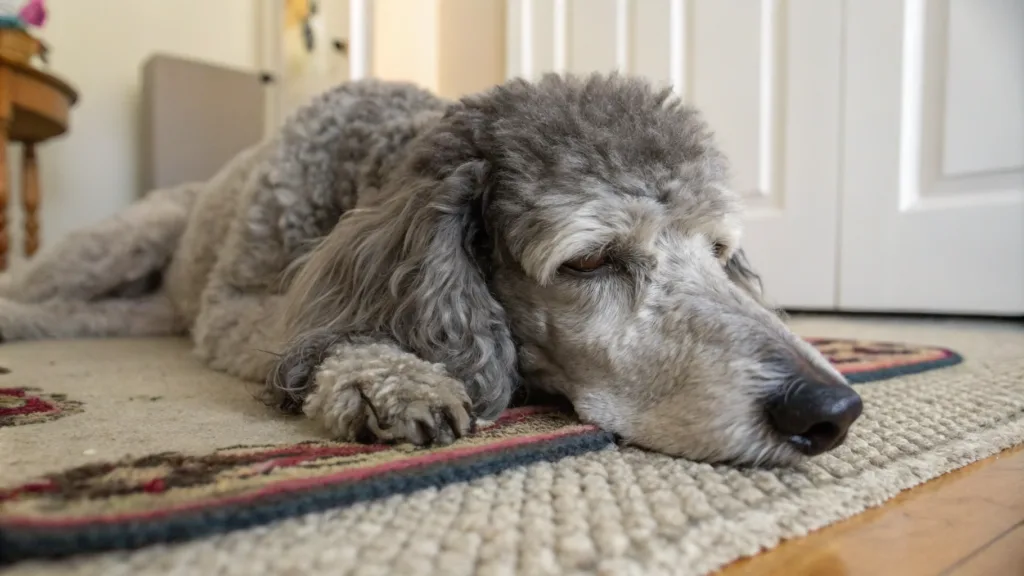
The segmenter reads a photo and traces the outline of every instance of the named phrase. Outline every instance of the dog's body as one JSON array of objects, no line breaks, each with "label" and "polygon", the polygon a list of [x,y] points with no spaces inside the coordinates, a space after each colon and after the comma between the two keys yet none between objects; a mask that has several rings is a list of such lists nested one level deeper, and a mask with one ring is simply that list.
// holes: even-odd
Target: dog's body
[{"label": "dog's body", "polygon": [[[453,104],[406,84],[368,81],[345,84],[321,96],[289,120],[277,138],[241,154],[209,181],[151,193],[113,219],[69,236],[16,273],[0,276],[0,336],[8,339],[191,334],[198,355],[213,368],[265,383],[273,400],[285,409],[302,410],[341,438],[447,442],[473,430],[474,417],[492,418],[505,408],[515,387],[522,384],[565,395],[582,416],[644,447],[709,460],[782,462],[835,447],[860,411],[860,401],[822,357],[792,334],[761,300],[760,282],[742,258],[737,197],[729,191],[724,160],[696,113],[638,80],[595,76],[585,80],[550,76],[536,84],[515,81]],[[800,421],[808,406],[792,406],[796,396],[819,411],[812,421]]]}]

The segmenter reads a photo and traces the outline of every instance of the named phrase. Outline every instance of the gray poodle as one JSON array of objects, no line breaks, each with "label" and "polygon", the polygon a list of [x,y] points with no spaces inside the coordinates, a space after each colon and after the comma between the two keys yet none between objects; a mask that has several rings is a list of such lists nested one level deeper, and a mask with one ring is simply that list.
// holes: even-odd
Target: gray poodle
[{"label": "gray poodle", "polygon": [[504,410],[517,387],[565,396],[581,417],[641,447],[698,460],[782,465],[838,446],[862,410],[860,397],[816,350],[790,332],[762,296],[760,281],[743,256],[738,196],[728,186],[726,162],[697,112],[637,78],[597,75],[581,78],[550,75],[535,83],[516,80],[452,103],[407,84],[373,81],[346,83],[322,95],[292,117],[273,140],[241,153],[209,181],[152,192],[113,218],[65,237],[19,270],[0,277],[0,335],[7,340],[191,334],[197,355],[214,369],[266,384],[268,400],[286,411],[302,412],[344,440],[448,443]]}]

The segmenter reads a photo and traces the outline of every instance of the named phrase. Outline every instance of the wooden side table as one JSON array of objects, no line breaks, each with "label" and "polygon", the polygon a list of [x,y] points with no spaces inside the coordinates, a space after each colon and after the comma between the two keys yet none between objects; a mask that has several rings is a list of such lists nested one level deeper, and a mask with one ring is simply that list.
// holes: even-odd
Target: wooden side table
[{"label": "wooden side table", "polygon": [[69,111],[78,98],[75,90],[61,79],[26,64],[0,57],[0,270],[6,269],[8,263],[9,237],[6,214],[9,197],[9,181],[7,157],[7,147],[10,142],[21,142],[24,147],[22,175],[22,201],[25,223],[24,251],[27,256],[33,255],[39,247],[39,229],[38,210],[41,199],[35,145],[65,133],[68,129]]}]

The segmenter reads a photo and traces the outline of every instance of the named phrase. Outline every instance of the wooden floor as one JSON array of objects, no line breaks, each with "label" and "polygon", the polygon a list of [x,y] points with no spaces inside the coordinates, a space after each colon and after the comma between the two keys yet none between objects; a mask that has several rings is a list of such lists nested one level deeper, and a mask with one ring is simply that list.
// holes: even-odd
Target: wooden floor
[{"label": "wooden floor", "polygon": [[901,494],[884,505],[799,539],[790,541],[756,557],[739,561],[721,571],[718,576],[803,575],[828,576],[946,575],[965,576],[993,575],[1002,576],[1024,576],[1024,446],[1020,446],[946,475]]}]

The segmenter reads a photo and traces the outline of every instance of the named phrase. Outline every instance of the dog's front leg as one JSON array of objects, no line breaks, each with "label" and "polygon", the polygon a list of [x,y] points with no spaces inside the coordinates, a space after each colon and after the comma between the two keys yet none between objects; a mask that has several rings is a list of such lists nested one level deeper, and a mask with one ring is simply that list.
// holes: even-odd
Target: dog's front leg
[{"label": "dog's front leg", "polygon": [[333,344],[311,377],[311,386],[301,408],[307,416],[321,422],[340,439],[351,441],[368,441],[373,439],[392,442],[410,442],[418,445],[447,444],[476,429],[469,397],[462,382],[449,376],[442,365],[430,363],[388,341],[356,340]]}]

